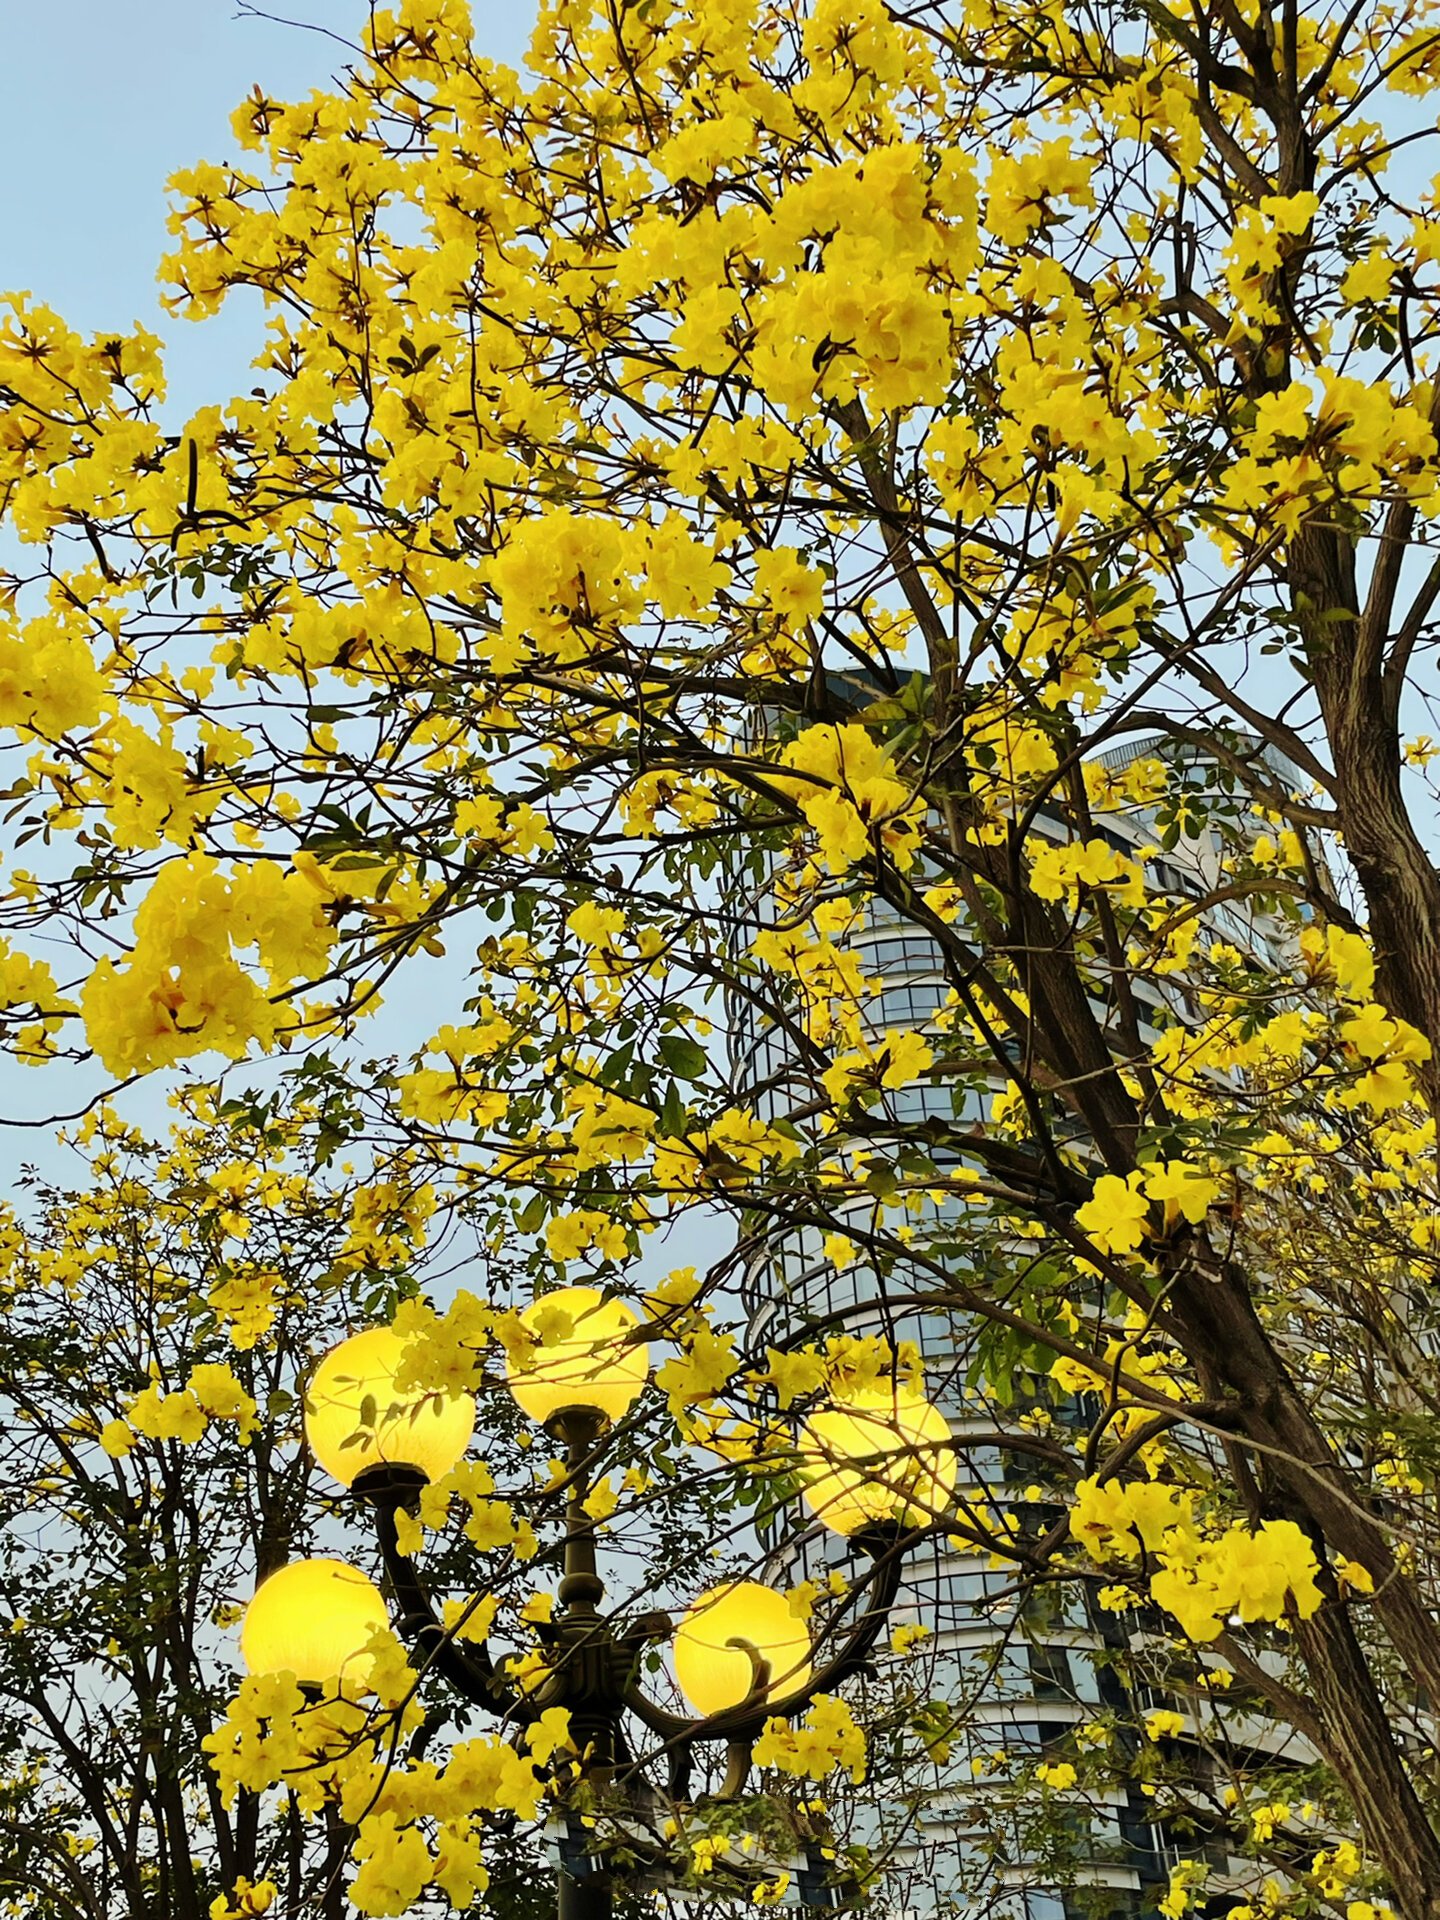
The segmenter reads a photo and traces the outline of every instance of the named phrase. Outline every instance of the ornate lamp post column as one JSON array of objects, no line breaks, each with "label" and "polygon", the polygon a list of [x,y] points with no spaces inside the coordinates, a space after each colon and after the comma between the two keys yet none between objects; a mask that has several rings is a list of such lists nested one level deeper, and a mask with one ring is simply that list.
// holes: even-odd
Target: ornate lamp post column
[{"label": "ornate lamp post column", "polygon": [[[484,1643],[463,1645],[446,1629],[400,1536],[396,1517],[458,1462],[474,1429],[474,1401],[394,1389],[404,1342],[386,1327],[344,1341],[319,1366],[306,1399],[306,1435],[316,1459],[366,1506],[376,1529],[396,1632],[412,1647],[421,1668],[519,1732],[551,1707],[567,1709],[588,1785],[622,1793],[645,1779],[626,1727],[632,1719],[657,1739],[667,1759],[669,1794],[685,1799],[697,1743],[723,1742],[728,1761],[721,1799],[744,1792],[754,1743],[769,1717],[794,1715],[859,1669],[872,1651],[896,1597],[907,1553],[948,1495],[955,1473],[948,1426],[926,1402],[885,1394],[815,1415],[802,1443],[814,1461],[806,1502],[869,1557],[863,1604],[828,1658],[812,1666],[808,1630],[790,1614],[783,1596],[755,1582],[727,1583],[694,1602],[675,1636],[676,1676],[698,1715],[682,1717],[647,1697],[637,1679],[644,1649],[673,1632],[669,1615],[651,1610],[625,1621],[603,1613],[594,1521],[585,1504],[607,1429],[628,1411],[648,1378],[648,1356],[629,1308],[586,1287],[547,1295],[544,1305],[571,1315],[569,1334],[540,1345],[530,1363],[511,1361],[507,1380],[520,1406],[564,1447],[567,1493],[558,1612],[543,1630],[548,1670],[539,1684],[523,1691],[507,1680]],[[311,1561],[284,1568],[258,1589],[242,1628],[242,1652],[251,1671],[291,1671],[303,1685],[332,1679],[386,1617],[379,1593],[365,1577],[337,1561]],[[563,1857],[558,1886],[559,1920],[609,1920],[613,1887],[603,1856]]]}]

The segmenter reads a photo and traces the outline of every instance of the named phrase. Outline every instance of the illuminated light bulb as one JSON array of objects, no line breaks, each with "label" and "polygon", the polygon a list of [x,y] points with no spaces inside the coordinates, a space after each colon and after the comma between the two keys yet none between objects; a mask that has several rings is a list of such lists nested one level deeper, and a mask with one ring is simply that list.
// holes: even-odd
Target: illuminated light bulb
[{"label": "illuminated light bulb", "polygon": [[[636,1314],[621,1300],[605,1297],[598,1288],[579,1286],[555,1290],[522,1311],[519,1317],[528,1331],[541,1342],[529,1358],[507,1357],[507,1383],[518,1404],[533,1420],[543,1423],[564,1409],[583,1406],[618,1421],[643,1391],[649,1372],[649,1347],[627,1338],[639,1324]],[[569,1317],[570,1325],[562,1337],[545,1337],[545,1325],[557,1311]]]},{"label": "illuminated light bulb", "polygon": [[299,1560],[278,1570],[259,1585],[243,1616],[239,1645],[247,1671],[254,1676],[291,1672],[301,1685],[319,1687],[338,1681],[352,1691],[365,1688],[371,1661],[363,1650],[374,1630],[390,1625],[378,1587],[361,1571],[333,1557]]},{"label": "illuminated light bulb", "polygon": [[742,1704],[753,1692],[756,1666],[745,1647],[727,1644],[733,1640],[744,1641],[771,1669],[765,1697],[782,1698],[803,1688],[811,1676],[811,1638],[806,1624],[794,1615],[784,1594],[755,1581],[720,1584],[699,1597],[689,1608],[676,1630],[673,1645],[675,1669],[680,1688],[700,1715],[711,1715]]},{"label": "illuminated light bulb", "polygon": [[800,1441],[803,1498],[818,1518],[833,1531],[846,1536],[874,1523],[922,1524],[945,1512],[956,1477],[957,1465],[949,1426],[941,1412],[918,1394],[886,1385],[857,1393],[842,1404],[815,1412],[805,1426]]},{"label": "illuminated light bulb", "polygon": [[305,1392],[304,1421],[307,1442],[318,1463],[344,1486],[349,1486],[361,1472],[380,1463],[403,1464],[419,1469],[433,1482],[443,1478],[464,1454],[474,1429],[476,1410],[473,1394],[425,1393],[414,1388],[398,1393],[393,1382],[407,1343],[389,1327],[376,1327],[347,1339],[322,1358]]}]

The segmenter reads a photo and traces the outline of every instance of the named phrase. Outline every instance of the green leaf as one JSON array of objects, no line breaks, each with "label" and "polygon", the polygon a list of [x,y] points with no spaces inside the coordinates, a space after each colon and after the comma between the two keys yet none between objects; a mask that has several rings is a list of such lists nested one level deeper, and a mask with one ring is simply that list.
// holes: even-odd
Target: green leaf
[{"label": "green leaf", "polygon": [[704,1048],[691,1038],[678,1034],[667,1034],[660,1037],[659,1048],[666,1065],[679,1079],[692,1081],[702,1078],[708,1064],[708,1057]]},{"label": "green leaf", "polygon": [[542,1194],[535,1194],[518,1213],[516,1217],[516,1225],[519,1231],[526,1234],[534,1233],[540,1228],[546,1216],[548,1205],[546,1197]]},{"label": "green leaf", "polygon": [[667,1083],[664,1099],[657,1120],[657,1130],[661,1137],[674,1138],[680,1137],[684,1132],[687,1113],[686,1106],[677,1083],[672,1080]]},{"label": "green leaf", "polygon": [[602,1085],[612,1089],[626,1074],[633,1058],[633,1044],[626,1044],[611,1053],[602,1066],[597,1077]]}]

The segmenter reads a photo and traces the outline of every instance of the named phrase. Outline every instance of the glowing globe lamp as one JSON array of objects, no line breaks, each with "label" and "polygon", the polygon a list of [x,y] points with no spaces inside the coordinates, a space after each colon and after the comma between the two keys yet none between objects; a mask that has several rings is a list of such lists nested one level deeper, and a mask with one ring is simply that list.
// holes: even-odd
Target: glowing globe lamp
[{"label": "glowing globe lamp", "polygon": [[384,1603],[376,1585],[362,1572],[335,1558],[314,1558],[291,1563],[262,1582],[244,1613],[240,1637],[241,1656],[250,1675],[291,1673],[301,1685],[324,1687],[338,1681],[351,1689],[364,1686],[371,1665],[363,1650],[373,1631],[389,1625]]},{"label": "glowing globe lamp", "polygon": [[629,1338],[640,1323],[624,1301],[606,1298],[599,1289],[580,1286],[554,1290],[522,1311],[520,1319],[539,1344],[529,1357],[507,1357],[507,1382],[522,1410],[541,1424],[568,1407],[586,1407],[617,1421],[628,1411],[643,1389],[649,1373],[648,1347]]},{"label": "glowing globe lamp", "polygon": [[305,1393],[304,1419],[306,1439],[317,1462],[342,1485],[349,1486],[361,1472],[380,1463],[404,1464],[421,1470],[431,1482],[443,1478],[464,1454],[473,1431],[476,1411],[474,1396],[428,1393],[412,1388],[398,1393],[393,1382],[407,1343],[389,1327],[378,1327],[353,1336],[327,1354],[316,1369]]},{"label": "glowing globe lamp", "polygon": [[800,1447],[805,1502],[826,1526],[845,1537],[874,1523],[922,1524],[944,1512],[956,1477],[956,1462],[949,1425],[938,1409],[914,1392],[888,1385],[859,1392],[842,1404],[815,1412],[802,1432]]},{"label": "glowing globe lamp", "polygon": [[757,1669],[748,1649],[770,1666],[766,1697],[779,1698],[801,1689],[811,1677],[811,1641],[807,1625],[793,1614],[784,1595],[758,1582],[744,1581],[718,1585],[699,1597],[689,1608],[676,1631],[673,1646],[676,1675],[683,1693],[702,1716],[741,1705],[753,1693]]}]

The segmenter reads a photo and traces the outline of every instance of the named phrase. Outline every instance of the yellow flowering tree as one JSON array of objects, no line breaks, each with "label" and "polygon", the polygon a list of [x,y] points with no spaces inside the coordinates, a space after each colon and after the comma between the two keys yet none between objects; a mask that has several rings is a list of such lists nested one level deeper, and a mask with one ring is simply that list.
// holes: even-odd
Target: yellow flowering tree
[{"label": "yellow flowering tree", "polygon": [[[423,1005],[443,954],[467,974],[414,1057],[354,1090],[375,1165],[421,1169],[437,1220],[477,1193],[529,1281],[612,1280],[679,1220],[727,1221],[714,1262],[650,1296],[665,1357],[651,1435],[707,1448],[772,1523],[796,1489],[796,1422],[919,1365],[903,1344],[925,1326],[931,1390],[963,1409],[958,1504],[926,1523],[1006,1568],[1013,1596],[1070,1585],[1181,1728],[1132,1713],[1036,1763],[966,1751],[978,1808],[1124,1782],[1144,1821],[1225,1842],[1255,1864],[1252,1910],[1440,1908],[1440,1847],[1427,1705],[1440,1697],[1433,1444],[1440,925],[1425,717],[1440,489],[1435,319],[1440,223],[1428,178],[1440,20],[1429,0],[1118,7],[746,0],[543,6],[524,73],[494,64],[460,0],[408,0],[358,21],[359,51],[331,91],[291,104],[257,90],[235,112],[229,158],[178,175],[164,287],[175,315],[202,321],[241,288],[264,301],[252,388],[175,422],[164,412],[163,344],[139,327],[84,339],[39,300],[16,295],[0,333],[0,506],[20,556],[0,613],[0,717],[10,758],[1,976],[5,1043],[20,1062],[86,1061],[113,1082],[343,1045],[382,1004]],[[430,1779],[393,1786],[351,1854],[372,1912],[477,1883],[469,1827],[423,1828]],[[484,1290],[406,1310],[417,1379],[458,1391],[524,1334]],[[246,1410],[210,1375],[176,1393],[144,1389],[123,1418],[157,1446]],[[879,1728],[927,1765],[948,1765],[956,1715],[920,1691]],[[766,1747],[782,1774],[816,1751],[855,1770],[838,1708]],[[741,1315],[799,1262],[824,1274],[778,1339]],[[1303,1798],[1279,1791],[1252,1735],[1259,1721],[1295,1731]],[[1033,1498],[997,1502],[978,1451],[1000,1445],[1033,1467]],[[461,1485],[476,1552],[524,1538]],[[1191,1858],[1160,1896],[1173,1916],[1203,1896]]]},{"label": "yellow flowering tree", "polygon": [[[195,1087],[163,1142],[103,1108],[68,1133],[77,1186],[31,1182],[0,1222],[5,1268],[0,1307],[0,1893],[17,1917],[155,1912],[187,1918],[323,1910],[346,1829],[302,1816],[294,1795],[226,1790],[208,1755],[236,1684],[234,1627],[257,1579],[313,1547],[322,1510],[314,1495],[312,1465],[294,1443],[305,1369],[378,1288],[393,1300],[409,1289],[424,1240],[409,1195],[395,1184],[377,1207],[375,1184],[324,1166],[325,1100],[231,1106]],[[536,1865],[524,1841],[490,1848],[496,1901],[523,1920]]]}]

